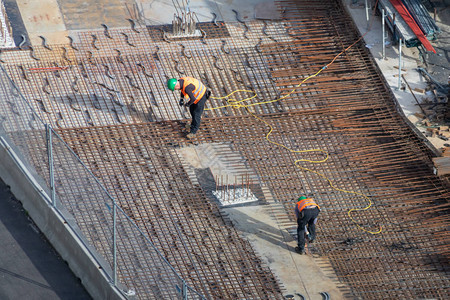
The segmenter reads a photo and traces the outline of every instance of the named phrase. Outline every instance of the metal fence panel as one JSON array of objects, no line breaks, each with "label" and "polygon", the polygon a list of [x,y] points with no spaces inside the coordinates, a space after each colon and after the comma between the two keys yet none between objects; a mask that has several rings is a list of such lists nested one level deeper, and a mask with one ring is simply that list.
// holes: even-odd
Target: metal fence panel
[{"label": "metal fence panel", "polygon": [[[185,282],[146,236],[126,213],[117,206],[113,198],[97,179],[94,170],[89,170],[76,154],[49,125],[44,123],[21,94],[4,69],[0,65],[0,135],[7,140],[14,150],[21,158],[26,167],[44,189],[54,207],[59,211],[100,265],[113,284],[123,290],[126,297],[135,295],[139,298],[172,299],[205,299],[199,293],[187,286]],[[124,290],[125,285],[129,291]]]}]

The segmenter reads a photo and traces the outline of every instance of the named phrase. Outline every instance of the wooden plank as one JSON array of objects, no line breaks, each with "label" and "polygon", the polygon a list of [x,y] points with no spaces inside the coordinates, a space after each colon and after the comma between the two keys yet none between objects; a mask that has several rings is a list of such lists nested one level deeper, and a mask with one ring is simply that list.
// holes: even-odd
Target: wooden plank
[{"label": "wooden plank", "polygon": [[445,157],[450,157],[450,147],[444,147],[442,151],[442,156]]},{"label": "wooden plank", "polygon": [[437,174],[439,176],[450,174],[450,157],[436,157],[432,159],[435,167],[435,174]]}]

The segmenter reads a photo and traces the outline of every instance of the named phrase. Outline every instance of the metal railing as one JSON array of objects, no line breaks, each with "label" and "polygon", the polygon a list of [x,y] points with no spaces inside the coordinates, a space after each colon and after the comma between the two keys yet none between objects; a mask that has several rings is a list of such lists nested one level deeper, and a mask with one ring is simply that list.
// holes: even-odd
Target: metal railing
[{"label": "metal railing", "polygon": [[117,204],[112,196],[74,152],[51,127],[43,122],[17,88],[2,66],[0,67],[0,135],[14,150],[27,170],[41,186],[49,202],[69,225],[81,242],[100,266],[112,285],[116,286],[123,292],[123,296],[150,299],[204,299],[206,298],[189,286],[158,250],[149,238]]}]

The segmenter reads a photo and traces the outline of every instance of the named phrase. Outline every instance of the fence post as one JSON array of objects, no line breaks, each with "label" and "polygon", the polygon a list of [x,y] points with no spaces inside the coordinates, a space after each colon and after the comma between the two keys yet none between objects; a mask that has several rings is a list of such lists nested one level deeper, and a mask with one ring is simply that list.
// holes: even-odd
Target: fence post
[{"label": "fence post", "polygon": [[401,88],[401,81],[402,65],[401,67],[402,61],[402,38],[400,38],[399,41],[399,66],[398,83],[398,90],[402,89]]},{"label": "fence post", "polygon": [[183,280],[182,294],[182,298],[183,300],[187,300],[188,299],[187,290],[187,285],[185,281]]},{"label": "fence post", "polygon": [[382,12],[382,58],[385,59],[386,59],[385,50],[386,44],[385,46],[386,41],[385,32],[385,10],[383,7]]},{"label": "fence post", "polygon": [[365,9],[366,15],[367,29],[369,29],[369,7],[368,2],[369,1],[365,0]]},{"label": "fence post", "polygon": [[52,129],[50,125],[49,124],[45,124],[47,136],[47,142],[48,156],[49,168],[50,182],[51,196],[52,206],[56,208],[56,203],[54,179],[54,168],[53,157],[52,136]]},{"label": "fence post", "polygon": [[117,249],[116,244],[116,204],[114,200],[113,201],[113,283],[115,287],[117,283],[117,257],[116,253]]}]

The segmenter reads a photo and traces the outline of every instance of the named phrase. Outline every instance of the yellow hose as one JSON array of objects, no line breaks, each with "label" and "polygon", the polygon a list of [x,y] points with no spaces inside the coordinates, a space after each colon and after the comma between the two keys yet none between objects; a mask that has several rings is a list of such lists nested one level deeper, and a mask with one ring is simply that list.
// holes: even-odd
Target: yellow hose
[{"label": "yellow hose", "polygon": [[[368,210],[372,205],[371,199],[365,195],[365,194],[353,191],[341,189],[335,186],[329,178],[323,174],[319,172],[299,165],[300,162],[323,163],[327,161],[329,157],[328,152],[322,149],[294,150],[286,146],[273,141],[269,137],[273,130],[273,128],[270,124],[254,114],[247,108],[253,106],[271,103],[282,100],[290,96],[299,87],[308,80],[316,76],[335,62],[336,59],[343,53],[353,46],[367,34],[367,32],[358,39],[358,40],[334,57],[333,60],[314,74],[309,76],[304,79],[289,93],[277,99],[254,103],[248,104],[243,103],[257,97],[257,93],[250,90],[236,90],[226,96],[220,97],[210,97],[213,99],[226,99],[228,104],[222,106],[204,109],[207,110],[214,110],[227,107],[232,107],[236,109],[240,108],[244,108],[255,118],[270,127],[270,131],[266,134],[265,138],[268,142],[278,146],[284,148],[292,153],[321,152],[325,154],[325,158],[321,160],[315,160],[301,159],[295,160],[294,164],[302,170],[312,172],[326,180],[334,190],[350,194],[354,194],[362,197],[368,201],[369,203],[365,208],[352,208],[347,213],[350,219],[362,230],[371,234],[378,234],[382,232],[381,224],[377,231],[371,231],[364,228],[355,221],[351,215],[351,212]],[[252,93],[254,95],[252,96],[241,100],[231,99],[229,97],[238,92]]]}]

